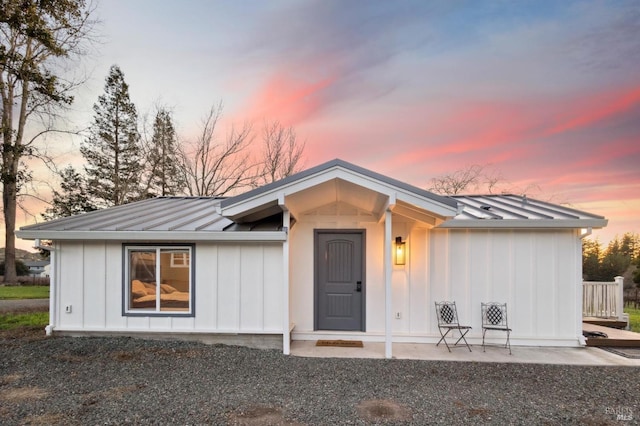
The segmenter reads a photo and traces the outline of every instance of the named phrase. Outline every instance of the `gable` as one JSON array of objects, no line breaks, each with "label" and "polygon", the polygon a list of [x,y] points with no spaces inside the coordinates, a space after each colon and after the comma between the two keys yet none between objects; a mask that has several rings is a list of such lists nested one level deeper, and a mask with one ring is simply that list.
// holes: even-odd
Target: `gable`
[{"label": "gable", "polygon": [[441,223],[457,214],[458,205],[456,201],[361,168],[340,160],[335,160],[238,196],[223,200],[220,205],[221,214],[236,222],[256,220],[271,215],[278,209],[288,209],[294,217],[333,203],[346,203],[359,210],[368,212],[380,219],[387,209],[431,225]]}]

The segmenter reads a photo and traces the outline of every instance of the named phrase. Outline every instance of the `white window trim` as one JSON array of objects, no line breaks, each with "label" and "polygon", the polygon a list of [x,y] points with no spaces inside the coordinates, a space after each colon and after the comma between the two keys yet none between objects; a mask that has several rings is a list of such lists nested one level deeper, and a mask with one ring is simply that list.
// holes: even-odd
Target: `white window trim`
[{"label": "white window trim", "polygon": [[[126,316],[149,316],[172,317],[190,317],[194,316],[195,295],[193,282],[194,272],[194,258],[193,256],[194,246],[189,244],[181,245],[147,245],[123,244],[124,263],[123,268],[123,293],[123,314]],[[174,257],[172,252],[171,261],[171,267],[189,268],[188,276],[189,284],[189,307],[188,311],[182,311],[160,310],[160,304],[156,303],[156,308],[130,308],[131,299],[130,254],[133,251],[155,251],[156,253],[156,259],[160,259],[160,254],[162,250],[188,250],[188,265],[184,266],[180,265],[173,266]],[[161,292],[160,281],[161,274],[160,267],[160,262],[156,261],[155,267],[156,285],[156,301],[159,300]]]},{"label": "white window trim", "polygon": [[176,268],[186,268],[190,267],[190,257],[188,257],[189,261],[187,261],[187,257],[185,257],[185,253],[171,253],[171,267]]}]

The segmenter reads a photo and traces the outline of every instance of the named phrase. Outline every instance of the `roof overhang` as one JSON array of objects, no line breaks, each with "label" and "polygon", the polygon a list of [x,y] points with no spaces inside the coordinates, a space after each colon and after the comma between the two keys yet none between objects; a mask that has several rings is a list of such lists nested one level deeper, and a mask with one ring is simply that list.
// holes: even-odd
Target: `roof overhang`
[{"label": "roof overhang", "polygon": [[293,216],[335,202],[344,202],[361,209],[371,212],[381,218],[386,208],[390,208],[395,213],[400,214],[433,226],[453,217],[458,213],[458,205],[455,200],[435,194],[339,160],[334,160],[274,183],[222,201],[220,205],[220,214],[238,223],[258,220],[273,214],[277,210],[288,209]]},{"label": "roof overhang", "polygon": [[458,195],[452,196],[462,207],[459,215],[451,221],[441,224],[438,228],[491,229],[571,229],[602,228],[606,226],[608,222],[606,218],[586,212],[564,205],[553,204],[548,202],[530,198],[524,195],[506,194],[490,194],[488,195]]},{"label": "roof overhang", "polygon": [[452,228],[463,229],[473,228],[480,229],[564,229],[602,228],[607,225],[607,220],[591,219],[570,219],[566,220],[550,219],[543,219],[539,220],[529,219],[513,219],[507,220],[495,219],[480,219],[474,220],[457,219],[445,222],[439,225],[438,228],[454,229]]},{"label": "roof overhang", "polygon": [[84,231],[20,230],[15,232],[19,238],[30,240],[40,239],[57,240],[81,240],[134,241],[181,241],[240,242],[281,242],[286,241],[286,231],[263,231],[249,232],[245,231],[225,232],[215,232],[193,231],[188,232],[162,231],[155,232],[151,231]]}]

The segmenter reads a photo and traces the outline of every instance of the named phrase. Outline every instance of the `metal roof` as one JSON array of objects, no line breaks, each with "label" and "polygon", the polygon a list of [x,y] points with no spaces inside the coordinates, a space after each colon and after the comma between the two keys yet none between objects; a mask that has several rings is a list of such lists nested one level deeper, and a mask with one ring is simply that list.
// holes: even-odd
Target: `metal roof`
[{"label": "metal roof", "polygon": [[136,239],[173,240],[177,239],[188,240],[285,240],[284,232],[271,221],[265,223],[259,223],[254,227],[249,224],[241,228],[236,227],[233,221],[222,216],[217,211],[222,198],[210,197],[159,197],[155,198],[31,225],[20,228],[16,235],[22,238],[73,239]]},{"label": "metal roof", "polygon": [[201,231],[206,232],[221,231],[233,222],[216,213],[216,208],[220,203],[221,199],[212,197],[159,197],[128,204],[40,223],[21,228],[21,230],[93,231]]},{"label": "metal roof", "polygon": [[446,222],[439,227],[446,228],[489,227],[540,228],[583,228],[592,227],[597,228],[606,226],[607,221],[604,217],[567,207],[513,194],[501,194],[499,195],[457,195],[450,197],[462,205],[462,211],[451,221]]},{"label": "metal roof", "polygon": [[[22,227],[17,233],[19,238],[33,239],[144,240],[190,241],[286,241],[286,232],[282,230],[281,216],[273,216],[249,223],[237,223],[219,213],[223,199],[212,197],[159,197],[129,204]],[[564,228],[568,229],[599,228],[606,226],[607,220],[603,217],[566,207],[512,194],[495,195],[458,195],[447,198],[447,204],[455,203],[459,208],[457,216],[440,224],[438,228]]]}]

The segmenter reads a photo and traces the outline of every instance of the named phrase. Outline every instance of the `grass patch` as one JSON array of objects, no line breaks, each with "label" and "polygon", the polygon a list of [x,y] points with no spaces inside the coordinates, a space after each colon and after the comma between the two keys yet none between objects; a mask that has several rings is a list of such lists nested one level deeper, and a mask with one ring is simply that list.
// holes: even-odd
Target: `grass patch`
[{"label": "grass patch", "polygon": [[640,309],[636,309],[629,307],[625,307],[623,311],[629,315],[629,324],[630,330],[636,332],[640,332]]},{"label": "grass patch", "polygon": [[36,299],[49,298],[49,286],[0,286],[0,300],[17,299]]},{"label": "grass patch", "polygon": [[18,313],[0,314],[0,330],[14,330],[22,328],[44,328],[49,322],[49,312],[30,312],[28,313]]}]

